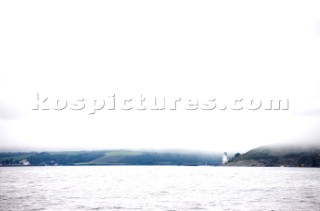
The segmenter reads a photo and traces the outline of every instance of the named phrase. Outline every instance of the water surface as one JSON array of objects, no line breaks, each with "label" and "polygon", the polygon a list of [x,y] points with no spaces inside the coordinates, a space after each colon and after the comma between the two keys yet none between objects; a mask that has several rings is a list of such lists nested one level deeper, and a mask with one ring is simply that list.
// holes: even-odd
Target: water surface
[{"label": "water surface", "polygon": [[90,166],[76,167],[59,166],[55,167],[14,167],[0,168],[0,210],[146,210],[150,211],[157,210],[291,210],[320,210],[320,169],[304,168],[278,168],[212,167],[208,166],[198,167],[168,166]]}]

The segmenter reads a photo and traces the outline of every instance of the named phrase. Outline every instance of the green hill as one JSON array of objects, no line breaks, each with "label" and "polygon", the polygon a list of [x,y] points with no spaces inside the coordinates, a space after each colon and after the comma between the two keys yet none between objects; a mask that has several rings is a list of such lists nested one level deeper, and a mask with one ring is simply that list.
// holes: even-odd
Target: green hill
[{"label": "green hill", "polygon": [[266,146],[253,149],[242,155],[232,158],[227,165],[230,166],[276,166],[299,167],[320,167],[320,146],[312,146],[306,147],[295,145],[283,145],[281,146]]},{"label": "green hill", "polygon": [[152,152],[138,151],[116,150],[106,150],[104,151],[85,151],[63,152],[49,152],[7,153],[0,153],[0,165],[5,166],[22,165],[22,160],[24,159],[34,166],[53,165],[220,165],[221,161],[221,154],[186,153],[176,152]]}]

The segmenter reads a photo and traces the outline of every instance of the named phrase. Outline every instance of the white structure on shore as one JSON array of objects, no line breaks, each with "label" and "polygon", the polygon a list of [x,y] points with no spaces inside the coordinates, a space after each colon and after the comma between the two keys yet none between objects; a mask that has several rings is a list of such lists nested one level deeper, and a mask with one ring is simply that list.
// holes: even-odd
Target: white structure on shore
[{"label": "white structure on shore", "polygon": [[30,165],[30,162],[28,160],[24,159],[20,161],[20,165],[26,166]]},{"label": "white structure on shore", "polygon": [[224,152],[223,156],[222,157],[222,163],[223,165],[228,163],[229,159],[228,158],[227,152]]}]

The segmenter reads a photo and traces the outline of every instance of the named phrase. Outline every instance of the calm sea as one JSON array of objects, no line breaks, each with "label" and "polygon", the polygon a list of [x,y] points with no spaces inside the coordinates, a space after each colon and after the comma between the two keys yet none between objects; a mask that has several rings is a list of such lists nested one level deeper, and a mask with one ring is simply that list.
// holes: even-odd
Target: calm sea
[{"label": "calm sea", "polygon": [[94,166],[78,167],[16,167],[0,168],[0,210],[145,210],[149,211],[160,210],[291,210],[304,210],[308,211],[315,210],[320,210],[320,169],[302,168],[278,168],[212,167],[208,166],[198,167],[168,166]]}]

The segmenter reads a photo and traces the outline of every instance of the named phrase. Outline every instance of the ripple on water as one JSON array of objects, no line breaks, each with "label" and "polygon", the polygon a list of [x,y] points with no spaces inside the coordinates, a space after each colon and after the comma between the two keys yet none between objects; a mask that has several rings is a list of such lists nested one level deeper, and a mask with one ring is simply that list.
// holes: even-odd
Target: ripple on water
[{"label": "ripple on water", "polygon": [[208,210],[319,210],[320,204],[320,186],[319,181],[320,169],[288,168],[242,168],[232,167],[228,168],[210,167],[176,167],[156,166],[117,167],[107,166],[87,167],[52,167],[12,168],[2,168],[0,176],[0,210],[100,210]]}]

